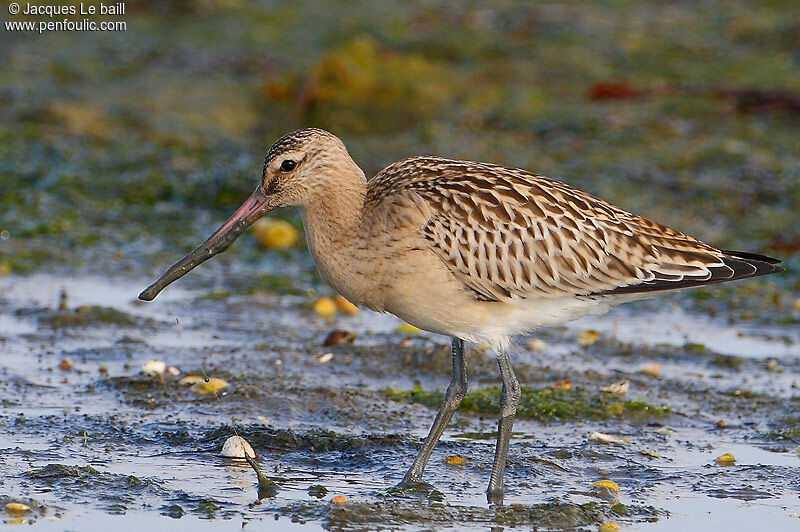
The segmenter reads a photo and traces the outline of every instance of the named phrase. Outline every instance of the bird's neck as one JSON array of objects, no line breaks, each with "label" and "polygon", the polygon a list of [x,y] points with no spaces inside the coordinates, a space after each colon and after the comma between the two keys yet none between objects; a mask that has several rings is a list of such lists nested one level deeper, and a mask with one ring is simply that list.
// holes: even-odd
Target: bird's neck
[{"label": "bird's neck", "polygon": [[313,200],[302,206],[301,210],[306,231],[314,235],[314,242],[308,242],[311,246],[320,239],[332,239],[338,241],[349,236],[356,231],[361,220],[367,189],[367,182],[362,170],[353,163],[353,168],[348,168],[344,171],[337,172],[335,179],[320,179],[314,186]]},{"label": "bird's neck", "polygon": [[352,301],[358,302],[360,292],[367,289],[368,279],[357,279],[353,271],[354,251],[358,246],[360,230],[367,188],[366,178],[363,173],[356,165],[355,170],[337,175],[335,179],[321,181],[314,195],[314,200],[301,207],[301,211],[309,249],[323,279],[337,291]]}]

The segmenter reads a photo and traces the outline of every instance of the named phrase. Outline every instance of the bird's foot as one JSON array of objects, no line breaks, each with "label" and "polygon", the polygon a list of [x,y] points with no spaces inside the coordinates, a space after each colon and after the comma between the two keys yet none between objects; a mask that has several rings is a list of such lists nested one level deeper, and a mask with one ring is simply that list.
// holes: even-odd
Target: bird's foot
[{"label": "bird's foot", "polygon": [[411,496],[436,500],[440,500],[444,497],[434,486],[427,482],[420,480],[404,478],[401,482],[388,490],[390,494],[402,496]]},{"label": "bird's foot", "polygon": [[487,490],[487,500],[490,505],[503,505],[504,495],[504,490],[501,486],[500,488],[496,488]]}]

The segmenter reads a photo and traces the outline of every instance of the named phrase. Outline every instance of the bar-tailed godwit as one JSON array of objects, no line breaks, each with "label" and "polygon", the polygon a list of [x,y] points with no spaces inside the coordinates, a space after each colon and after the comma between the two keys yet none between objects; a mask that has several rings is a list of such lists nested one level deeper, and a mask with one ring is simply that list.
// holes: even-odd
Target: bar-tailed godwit
[{"label": "bar-tailed godwit", "polygon": [[225,250],[247,227],[275,207],[299,206],[310,251],[323,278],[346,299],[379,312],[389,312],[422,329],[452,337],[452,376],[443,404],[418,455],[400,486],[419,484],[434,447],[466,392],[467,384],[463,340],[491,345],[496,354],[502,378],[501,408],[495,456],[487,493],[489,503],[503,503],[503,475],[520,389],[508,356],[509,337],[591,314],[603,313],[617,304],[653,294],[779,272],[778,260],[763,255],[718,249],[689,236],[633,214],[558,181],[522,170],[485,163],[421,156],[393,163],[368,181],[340,139],[325,130],[309,128],[284,135],[267,151],[259,186],[230,219],[194,251],[168,269],[162,277],[138,296],[151,301],[163,288],[209,258]]}]

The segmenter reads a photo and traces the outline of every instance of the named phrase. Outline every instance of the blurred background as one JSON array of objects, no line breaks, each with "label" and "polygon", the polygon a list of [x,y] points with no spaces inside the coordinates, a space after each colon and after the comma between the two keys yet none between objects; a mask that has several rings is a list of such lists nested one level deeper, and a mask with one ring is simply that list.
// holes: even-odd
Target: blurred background
[{"label": "blurred background", "polygon": [[[257,183],[266,148],[283,133],[305,126],[323,127],[340,136],[369,176],[396,159],[417,154],[490,161],[558,178],[628,209],[721,246],[778,255],[796,272],[800,240],[800,8],[795,1],[575,2],[554,4],[423,1],[307,1],[177,0],[125,2],[122,32],[0,32],[3,59],[0,70],[0,274],[53,270],[101,269],[150,275],[195,244],[237,207]],[[245,238],[221,260],[259,260],[257,244]],[[797,273],[745,285],[774,293],[775,282],[800,286]],[[4,5],[4,20],[49,20],[45,17],[10,17]],[[279,214],[299,225],[296,213]]]}]

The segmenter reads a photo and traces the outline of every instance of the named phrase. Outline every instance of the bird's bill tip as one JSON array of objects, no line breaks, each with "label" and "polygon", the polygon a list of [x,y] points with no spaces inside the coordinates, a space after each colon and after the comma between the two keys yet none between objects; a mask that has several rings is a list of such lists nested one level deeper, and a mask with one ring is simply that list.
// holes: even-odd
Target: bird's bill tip
[{"label": "bird's bill tip", "polygon": [[172,266],[156,281],[139,294],[138,299],[145,301],[151,301],[167,286],[180,278],[200,264],[214,256],[224,251],[252,224],[271,210],[270,197],[264,195],[259,186],[234,214],[201,245]]}]

